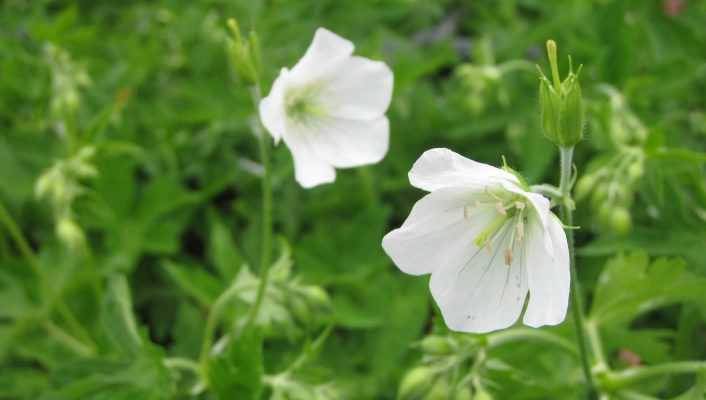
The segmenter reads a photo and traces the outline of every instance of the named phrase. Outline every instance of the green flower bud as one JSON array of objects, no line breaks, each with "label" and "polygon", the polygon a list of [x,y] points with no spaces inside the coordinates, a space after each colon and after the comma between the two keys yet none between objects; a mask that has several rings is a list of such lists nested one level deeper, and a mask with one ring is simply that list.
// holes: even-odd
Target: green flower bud
[{"label": "green flower bud", "polygon": [[305,298],[314,308],[328,310],[331,306],[330,299],[328,295],[325,290],[318,286],[307,286],[303,288],[302,293]]},{"label": "green flower bud", "polygon": [[622,235],[629,233],[632,225],[631,218],[630,214],[627,209],[620,207],[614,209],[611,214],[610,219],[610,226],[615,233]]},{"label": "green flower bud", "polygon": [[466,386],[458,387],[454,395],[453,400],[472,400],[472,393],[470,388]]},{"label": "green flower bud", "polygon": [[434,379],[434,375],[430,368],[421,366],[423,367],[417,367],[409,371],[402,380],[399,389],[398,396],[398,400],[421,400],[425,394],[429,392]]},{"label": "green flower bud", "polygon": [[476,392],[475,397],[474,395],[473,400],[493,400],[493,397],[487,392],[483,390],[479,390],[481,391]]},{"label": "green flower bud", "polygon": [[588,174],[580,178],[577,183],[575,189],[575,197],[576,201],[581,201],[589,195],[593,189],[596,183],[596,179],[594,175]]},{"label": "green flower bud", "polygon": [[638,180],[643,176],[644,172],[643,162],[640,159],[629,166],[627,171],[630,181],[633,182]]},{"label": "green flower bud", "polygon": [[444,379],[440,379],[433,385],[431,390],[427,394],[424,398],[424,400],[448,400],[451,393],[450,385],[448,381]]},{"label": "green flower bud", "polygon": [[578,79],[579,72],[574,73],[572,67],[564,82],[560,81],[556,57],[556,44],[550,40],[547,44],[548,56],[552,72],[553,82],[542,74],[540,78],[539,94],[540,116],[544,136],[560,147],[571,147],[578,143],[583,137],[584,117],[582,94]]},{"label": "green flower bud", "polygon": [[248,40],[244,40],[241,34],[240,28],[235,19],[229,19],[227,23],[232,35],[227,40],[226,49],[231,62],[234,69],[239,78],[245,82],[253,85],[258,83],[261,63],[261,53],[259,47],[259,42],[257,36],[252,33],[249,36]]},{"label": "green flower bud", "polygon": [[444,337],[438,336],[428,336],[423,339],[420,343],[420,347],[423,352],[427,354],[434,355],[446,355],[451,353],[454,349],[454,347],[449,339]]},{"label": "green flower bud", "polygon": [[85,244],[85,237],[82,229],[69,217],[62,217],[58,222],[56,228],[56,233],[60,240],[73,250],[80,250]]},{"label": "green flower bud", "polygon": [[290,307],[293,314],[300,322],[304,323],[311,320],[311,312],[305,301],[300,298],[293,296],[290,300]]}]

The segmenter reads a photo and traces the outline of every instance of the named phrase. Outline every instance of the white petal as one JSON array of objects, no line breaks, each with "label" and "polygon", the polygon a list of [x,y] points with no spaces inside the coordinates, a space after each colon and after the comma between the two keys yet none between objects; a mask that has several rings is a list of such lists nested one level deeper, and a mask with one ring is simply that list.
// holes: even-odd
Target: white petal
[{"label": "white petal", "polygon": [[424,274],[441,269],[465,256],[470,250],[473,240],[487,224],[494,212],[491,206],[484,209],[471,209],[469,214],[463,207],[472,203],[477,195],[465,189],[447,188],[428,194],[415,204],[410,214],[401,227],[390,232],[383,238],[382,247],[399,269],[406,273],[416,275]]},{"label": "white petal", "polygon": [[305,188],[311,188],[321,184],[333,182],[335,179],[335,170],[331,164],[320,158],[314,150],[307,135],[295,134],[286,131],[283,137],[285,143],[289,148],[293,156],[295,168],[295,178],[300,185]]},{"label": "white petal", "polygon": [[311,145],[321,159],[325,160],[335,167],[344,168],[377,163],[384,157],[388,149],[389,141],[389,126],[388,119],[383,116],[373,120],[354,120],[330,117],[321,117],[296,127],[298,131],[311,137]]},{"label": "white petal", "polygon": [[291,70],[292,80],[299,84],[304,84],[313,82],[318,80],[330,71],[337,69],[341,63],[347,60],[353,52],[354,48],[353,43],[324,28],[318,28],[312,42],[303,57]]},{"label": "white petal", "polygon": [[556,216],[550,214],[547,229],[553,244],[553,257],[547,253],[544,247],[542,236],[544,232],[538,220],[529,224],[527,235],[527,271],[530,295],[529,303],[523,319],[524,324],[534,327],[559,324],[564,320],[568,304],[570,285],[569,257],[567,239],[561,224]]},{"label": "white petal", "polygon": [[444,187],[465,186],[478,190],[483,190],[487,185],[500,182],[509,182],[517,184],[519,180],[513,175],[500,169],[468,159],[448,149],[442,148],[427,150],[415,163],[409,173],[410,183],[414,186],[427,191],[433,191]]},{"label": "white petal", "polygon": [[505,328],[515,324],[522,310],[527,292],[527,276],[522,263],[526,255],[522,246],[514,246],[509,267],[505,253],[509,248],[512,225],[508,224],[499,230],[490,247],[479,248],[469,242],[469,250],[464,257],[433,273],[430,283],[431,292],[441,311],[448,328],[457,331],[483,333]]},{"label": "white petal", "polygon": [[274,82],[269,94],[260,101],[259,108],[259,112],[262,123],[273,138],[277,144],[284,134],[286,127],[286,118],[284,100],[284,95],[288,73],[287,69],[283,68]]},{"label": "white petal", "polygon": [[329,115],[350,119],[376,119],[383,115],[389,106],[393,89],[393,75],[390,69],[385,63],[360,57],[351,57],[341,64],[339,68],[332,72],[328,80],[328,84],[321,93],[322,99],[321,103],[326,105]]}]

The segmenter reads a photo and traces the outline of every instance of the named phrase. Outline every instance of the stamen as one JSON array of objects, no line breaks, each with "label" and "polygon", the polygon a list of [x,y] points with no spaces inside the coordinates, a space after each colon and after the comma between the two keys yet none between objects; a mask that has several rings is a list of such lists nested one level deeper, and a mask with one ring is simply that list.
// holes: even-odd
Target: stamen
[{"label": "stamen", "polygon": [[505,215],[507,215],[507,212],[505,208],[501,202],[497,202],[499,203],[496,203],[496,208],[500,214]]},{"label": "stamen", "polygon": [[505,265],[509,267],[510,266],[511,266],[513,259],[512,249],[509,247],[508,247],[505,252],[504,257]]}]

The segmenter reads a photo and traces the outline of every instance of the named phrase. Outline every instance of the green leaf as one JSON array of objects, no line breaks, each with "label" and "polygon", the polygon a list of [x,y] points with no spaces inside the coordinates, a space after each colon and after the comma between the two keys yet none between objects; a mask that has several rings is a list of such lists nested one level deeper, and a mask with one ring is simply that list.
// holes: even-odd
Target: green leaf
[{"label": "green leaf", "polygon": [[193,298],[200,304],[207,307],[212,305],[215,301],[220,293],[225,289],[220,281],[202,268],[195,266],[191,267],[183,265],[167,260],[162,263],[164,269],[170,277],[182,291]]},{"label": "green leaf", "polygon": [[687,271],[684,262],[678,259],[672,259],[660,258],[650,264],[646,252],[637,252],[629,255],[619,255],[608,262],[598,280],[593,303],[589,316],[594,321],[605,324],[615,324],[628,322],[638,316],[652,310],[671,304],[686,302],[695,302],[703,304],[706,300],[704,296],[706,292],[706,279],[695,275]]},{"label": "green leaf", "polygon": [[210,223],[209,258],[218,271],[222,278],[226,281],[230,281],[235,277],[244,261],[227,226],[223,223],[214,211],[209,214]]},{"label": "green leaf", "polygon": [[264,372],[263,368],[262,351],[263,338],[261,332],[256,328],[251,328],[229,344],[224,352],[211,358],[208,364],[208,381],[218,399],[258,400],[262,391],[262,376]]},{"label": "green leaf", "polygon": [[126,278],[122,275],[113,275],[108,280],[108,286],[106,295],[104,301],[101,321],[105,333],[112,343],[118,350],[132,354],[138,354],[143,345],[142,340],[139,333],[136,320],[133,311],[130,290]]}]

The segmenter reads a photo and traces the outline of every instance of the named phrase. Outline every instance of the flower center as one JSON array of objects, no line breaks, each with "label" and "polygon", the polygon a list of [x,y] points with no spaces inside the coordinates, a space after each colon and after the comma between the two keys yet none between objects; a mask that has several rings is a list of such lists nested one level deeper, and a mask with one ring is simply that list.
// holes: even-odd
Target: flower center
[{"label": "flower center", "polygon": [[[486,247],[488,251],[492,251],[493,242],[500,241],[499,245],[501,246],[507,243],[504,255],[505,264],[509,267],[512,263],[515,246],[521,246],[524,240],[524,230],[527,219],[527,204],[525,199],[520,196],[514,195],[504,198],[506,199],[490,194],[498,202],[492,203],[497,213],[485,229],[478,234],[474,240],[474,244],[480,248]],[[472,208],[480,206],[477,202],[474,206],[466,206],[464,213],[467,219]]]},{"label": "flower center", "polygon": [[324,109],[316,101],[319,90],[316,86],[309,85],[301,88],[293,88],[287,91],[284,99],[286,114],[291,119],[300,122],[304,122],[313,117],[321,117],[324,113]]}]

